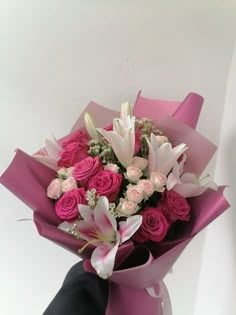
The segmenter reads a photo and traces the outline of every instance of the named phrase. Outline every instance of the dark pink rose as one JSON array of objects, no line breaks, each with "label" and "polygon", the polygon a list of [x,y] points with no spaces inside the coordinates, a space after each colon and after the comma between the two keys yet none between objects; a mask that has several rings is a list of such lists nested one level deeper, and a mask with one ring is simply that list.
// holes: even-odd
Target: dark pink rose
[{"label": "dark pink rose", "polygon": [[94,176],[99,171],[101,171],[103,167],[102,164],[97,156],[93,158],[93,157],[90,156],[75,164],[72,175],[81,185],[86,187],[87,185],[87,183],[90,177]]},{"label": "dark pink rose", "polygon": [[106,196],[110,202],[114,201],[117,196],[118,195],[122,179],[122,175],[118,173],[115,173],[109,170],[103,170],[98,172],[95,176],[91,177],[88,182],[88,189],[96,188],[96,193],[101,196]]},{"label": "dark pink rose", "polygon": [[76,188],[78,189],[73,189],[63,194],[61,198],[56,201],[55,206],[55,211],[57,215],[60,219],[66,220],[70,220],[75,218],[79,216],[78,204],[84,204],[86,203],[85,192],[84,188]]},{"label": "dark pink rose", "polygon": [[169,190],[165,190],[161,202],[162,202],[163,212],[169,222],[173,222],[177,220],[188,221],[189,221],[190,217],[190,206],[185,198],[176,192],[172,190],[168,191]]},{"label": "dark pink rose", "polygon": [[169,226],[167,220],[163,214],[161,210],[161,207],[157,206],[158,207],[147,207],[141,212],[142,218],[142,223],[140,227],[136,233],[134,234],[132,238],[136,241],[140,243],[147,242],[145,241],[151,240],[155,242],[159,242],[163,240],[167,233]]},{"label": "dark pink rose", "polygon": [[139,149],[140,151],[141,143],[140,134],[139,132],[135,130],[135,145],[134,152],[135,154],[138,153]]},{"label": "dark pink rose", "polygon": [[88,151],[88,149],[87,145],[82,145],[81,143],[77,142],[72,142],[68,144],[59,152],[61,158],[60,159],[58,162],[58,166],[61,167],[69,167],[74,166],[74,164],[82,160],[88,156],[87,149]]},{"label": "dark pink rose", "polygon": [[83,145],[87,145],[88,141],[89,141],[89,137],[88,137],[87,133],[80,129],[78,129],[67,137],[66,136],[66,140],[63,141],[62,146],[63,148],[67,146],[69,143],[78,142],[83,146]]}]

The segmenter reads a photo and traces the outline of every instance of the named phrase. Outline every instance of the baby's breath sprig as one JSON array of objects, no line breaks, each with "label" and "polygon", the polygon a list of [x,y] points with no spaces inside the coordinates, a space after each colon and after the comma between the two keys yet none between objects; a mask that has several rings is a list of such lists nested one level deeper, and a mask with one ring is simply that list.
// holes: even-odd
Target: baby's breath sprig
[{"label": "baby's breath sprig", "polygon": [[88,203],[89,206],[94,209],[96,207],[99,196],[99,195],[96,194],[96,189],[92,188],[91,190],[87,190],[86,193],[86,199]]},{"label": "baby's breath sprig", "polygon": [[136,119],[136,128],[139,130],[141,143],[140,150],[141,156],[143,157],[147,157],[149,151],[148,144],[147,140],[150,139],[151,133],[155,134],[156,135],[163,135],[162,131],[157,128],[156,127],[154,123],[151,119],[143,117],[144,118]]},{"label": "baby's breath sprig", "polygon": [[144,136],[150,137],[151,133],[154,133],[156,135],[163,135],[162,131],[157,128],[156,128],[155,124],[151,119],[147,118],[143,117],[145,118],[136,119],[136,127],[139,131],[141,135],[146,135]]},{"label": "baby's breath sprig", "polygon": [[103,138],[101,140],[95,139],[90,140],[88,143],[89,148],[88,153],[92,156],[98,156],[103,164],[112,163],[116,163],[117,161],[111,145]]},{"label": "baby's breath sprig", "polygon": [[68,233],[69,233],[78,239],[81,239],[80,233],[79,233],[77,224],[75,222],[71,228],[68,228],[66,229]]},{"label": "baby's breath sprig", "polygon": [[117,212],[116,211],[116,204],[114,203],[109,203],[109,210],[112,216],[114,216],[116,218],[119,216]]},{"label": "baby's breath sprig", "polygon": [[67,171],[68,173],[67,168],[63,167],[64,168],[60,168],[57,172],[57,177],[62,180],[66,180],[67,178]]},{"label": "baby's breath sprig", "polygon": [[147,135],[149,136],[151,134],[153,125],[152,120],[148,118],[142,117],[144,118],[136,119],[136,127],[139,131],[141,135]]}]

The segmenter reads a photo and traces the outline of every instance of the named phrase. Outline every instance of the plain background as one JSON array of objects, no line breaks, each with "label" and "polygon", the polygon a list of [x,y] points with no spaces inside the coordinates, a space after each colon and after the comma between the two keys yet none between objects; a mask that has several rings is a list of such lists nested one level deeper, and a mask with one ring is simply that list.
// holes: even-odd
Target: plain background
[{"label": "plain background", "polygon": [[[174,267],[174,272],[166,278],[172,302],[174,315],[235,315],[235,248],[236,238],[233,225],[236,205],[233,189],[235,177],[235,123],[232,110],[235,103],[236,65],[236,52],[232,63],[233,50],[236,34],[236,4],[234,0],[163,1],[115,0],[88,1],[70,0],[0,0],[0,173],[8,166],[14,154],[14,149],[18,147],[29,153],[35,152],[43,143],[43,139],[53,132],[58,138],[66,134],[87,103],[92,99],[110,108],[118,109],[122,100],[134,101],[138,90],[142,89],[144,96],[156,98],[181,100],[192,90],[204,96],[205,102],[197,129],[220,147],[218,152],[207,169],[221,184],[231,183],[231,189],[227,192],[232,208],[192,241]],[[29,209],[1,185],[0,190],[0,250],[0,315],[40,315],[58,290],[66,273],[72,265],[78,261],[77,257],[39,236],[32,221],[16,221],[33,218]]]}]

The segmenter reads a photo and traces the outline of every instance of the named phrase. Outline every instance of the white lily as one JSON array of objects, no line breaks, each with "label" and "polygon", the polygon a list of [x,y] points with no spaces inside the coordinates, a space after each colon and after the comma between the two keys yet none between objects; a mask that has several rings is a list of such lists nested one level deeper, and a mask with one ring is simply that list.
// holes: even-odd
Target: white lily
[{"label": "white lily", "polygon": [[130,103],[128,102],[124,102],[121,104],[121,108],[120,117],[121,121],[126,125],[127,128],[129,124],[129,118],[127,117],[132,117],[132,107]]},{"label": "white lily", "polygon": [[170,142],[162,143],[160,143],[154,134],[151,134],[150,141],[148,141],[149,149],[149,158],[148,156],[149,163],[148,165],[149,173],[153,172],[157,172],[157,171],[167,176],[167,175],[175,164],[178,159],[188,148],[184,143],[181,144],[173,148]]},{"label": "white lily", "polygon": [[100,136],[95,127],[94,121],[91,115],[87,112],[85,112],[84,115],[84,121],[86,129],[91,139],[95,139],[99,140],[100,138]]},{"label": "white lily", "polygon": [[126,168],[132,164],[132,160],[134,155],[135,139],[135,117],[130,115],[130,110],[128,107],[128,103],[123,103],[121,111],[120,118],[113,118],[113,131],[107,131],[101,128],[97,129],[102,135],[111,145],[114,152],[116,156],[122,165]]},{"label": "white lily", "polygon": [[58,167],[57,162],[60,158],[59,152],[63,149],[62,148],[58,141],[56,139],[52,133],[52,140],[48,139],[45,139],[45,147],[40,151],[32,156],[34,157],[34,158],[45,165],[54,170],[58,170]]},{"label": "white lily", "polygon": [[197,177],[194,173],[186,173],[182,174],[183,172],[183,168],[186,158],[185,154],[183,158],[179,163],[176,162],[173,168],[171,173],[169,174],[166,185],[167,190],[171,190],[171,189],[175,191],[185,198],[192,197],[200,195],[205,192],[208,188],[215,190],[217,190],[218,186],[212,181],[209,182],[203,185],[201,185],[201,181],[205,178],[201,178]]},{"label": "white lily", "polygon": [[105,196],[100,197],[94,210],[85,205],[79,205],[80,214],[83,219],[77,223],[79,233],[88,243],[79,251],[81,252],[87,245],[92,244],[96,246],[91,257],[91,264],[101,278],[106,279],[112,274],[114,266],[116,253],[120,244],[131,238],[131,237],[139,228],[142,222],[142,216],[136,215],[129,218],[125,221],[119,222],[118,226],[116,220],[109,212],[109,202]]}]

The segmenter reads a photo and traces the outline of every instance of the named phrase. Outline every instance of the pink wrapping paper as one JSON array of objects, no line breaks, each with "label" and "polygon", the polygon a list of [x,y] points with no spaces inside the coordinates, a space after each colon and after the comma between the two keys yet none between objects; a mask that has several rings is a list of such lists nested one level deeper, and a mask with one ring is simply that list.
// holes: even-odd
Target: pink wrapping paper
[{"label": "pink wrapping paper", "polygon": [[[191,198],[191,208],[192,214],[190,222],[182,224],[174,240],[166,241],[147,247],[142,245],[134,247],[133,242],[128,242],[120,247],[116,259],[115,270],[110,280],[110,288],[108,305],[106,315],[144,315],[163,315],[162,299],[151,297],[147,292],[146,288],[158,286],[171,268],[191,239],[230,206],[223,195],[224,187],[220,187],[218,191],[208,190],[200,196]],[[84,245],[84,241],[76,239],[69,234],[57,228],[61,221],[55,214],[53,204],[46,194],[47,186],[54,177],[56,173],[19,149],[11,164],[1,177],[0,182],[34,211],[34,220],[39,234],[77,254],[79,249]],[[191,93],[181,102],[166,101],[149,99],[142,97],[139,92],[134,107],[134,114],[138,117],[149,117],[157,121],[158,126],[167,136],[173,144],[185,143],[189,145],[187,169],[199,174],[203,171],[216,149],[214,145],[199,134],[194,130],[199,116],[203,100],[201,96]],[[85,110],[93,115],[97,127],[103,127],[110,124],[113,117],[117,117],[117,113],[91,102]],[[89,258],[94,247],[90,246],[83,252],[83,258]],[[83,125],[82,114],[73,127],[72,132]],[[19,182],[18,178],[28,179]]]}]

